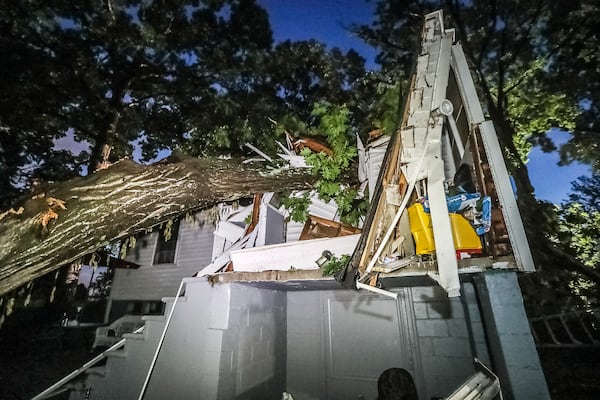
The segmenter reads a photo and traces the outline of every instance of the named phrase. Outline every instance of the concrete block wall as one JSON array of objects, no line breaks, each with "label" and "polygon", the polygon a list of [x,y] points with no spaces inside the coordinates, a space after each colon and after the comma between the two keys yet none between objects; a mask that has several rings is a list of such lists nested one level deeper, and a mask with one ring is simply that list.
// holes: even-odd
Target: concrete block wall
[{"label": "concrete block wall", "polygon": [[287,302],[285,292],[274,290],[261,289],[243,284],[231,284],[231,295],[227,330],[223,331],[222,344],[222,354],[219,379],[219,399],[279,399],[285,388],[286,366],[286,316]]},{"label": "concrete block wall", "polygon": [[[360,291],[316,291],[288,292],[287,313],[287,390],[298,400],[314,400],[322,398],[351,398],[361,394],[368,398],[376,397],[376,383],[379,374],[387,367],[403,367],[412,373],[421,398],[446,397],[474,373],[473,360],[474,356],[490,366],[485,334],[474,286],[468,282],[463,283],[461,297],[449,299],[439,286],[424,286],[394,289],[399,294],[398,301]],[[336,365],[341,359],[354,365]],[[344,379],[355,373],[354,383]],[[339,327],[347,327],[340,332]],[[340,356],[340,351],[348,353]]]},{"label": "concrete block wall", "polygon": [[486,325],[491,355],[497,375],[500,379],[505,399],[549,399],[550,397],[546,382],[524,308],[522,297],[515,271],[486,271],[476,276],[475,283],[481,303],[482,312]]},{"label": "concrete block wall", "polygon": [[375,398],[377,394],[377,379],[383,370],[393,367],[403,367],[415,374],[417,366],[414,327],[411,307],[407,307],[407,289],[398,289],[399,295],[398,301],[364,291],[347,290],[293,291],[288,292],[288,324],[287,390],[298,400],[332,399]]},{"label": "concrete block wall", "polygon": [[[168,399],[176,393],[178,399],[279,399],[283,391],[289,391],[299,400],[375,397],[377,377],[387,367],[407,368],[413,375],[421,398],[445,397],[474,373],[473,357],[477,357],[501,376],[504,391],[508,399],[548,398],[545,383],[528,325],[514,273],[492,273],[483,274],[461,285],[461,297],[449,299],[439,286],[398,287],[398,301],[362,291],[336,290],[285,292],[238,283],[211,286],[203,279],[187,279],[185,296],[177,307],[145,399]],[[159,316],[148,317],[143,340],[128,340],[124,349],[108,359],[105,376],[89,375],[87,385],[93,389],[89,399],[136,399],[164,325]]]},{"label": "concrete block wall", "polygon": [[152,400],[166,399],[176,393],[180,399],[189,399],[198,398],[199,394],[204,398],[216,398],[216,385],[200,384],[213,379],[215,367],[205,362],[212,359],[209,355],[213,349],[208,345],[208,339],[211,329],[212,314],[217,310],[209,306],[218,295],[203,279],[186,279],[185,303],[177,305],[155,368],[145,399]]},{"label": "concrete block wall", "polygon": [[444,397],[451,393],[470,376],[474,373],[473,362],[475,356],[490,367],[484,330],[474,288],[471,283],[463,283],[461,287],[461,297],[449,299],[443,289],[438,286],[411,287],[412,301],[416,322],[417,340],[420,351],[423,380],[420,396],[423,398]]}]

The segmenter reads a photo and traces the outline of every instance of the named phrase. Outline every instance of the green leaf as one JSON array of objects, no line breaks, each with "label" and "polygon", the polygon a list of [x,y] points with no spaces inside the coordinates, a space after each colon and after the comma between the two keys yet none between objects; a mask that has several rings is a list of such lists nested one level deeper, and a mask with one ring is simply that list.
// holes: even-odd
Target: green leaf
[{"label": "green leaf", "polygon": [[342,271],[350,260],[350,255],[343,255],[339,257],[333,256],[324,264],[322,266],[322,276],[332,276]]}]

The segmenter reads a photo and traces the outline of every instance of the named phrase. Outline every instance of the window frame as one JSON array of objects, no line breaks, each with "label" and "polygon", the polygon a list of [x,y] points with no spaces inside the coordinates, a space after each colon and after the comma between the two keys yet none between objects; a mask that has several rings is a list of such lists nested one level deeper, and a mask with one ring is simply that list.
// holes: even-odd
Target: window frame
[{"label": "window frame", "polygon": [[[159,228],[158,230],[153,253],[152,265],[162,265],[175,264],[176,262],[178,250],[179,233],[181,225],[179,220],[175,220],[171,228],[171,238],[165,242],[164,237],[164,230]],[[160,248],[169,244],[169,245],[174,242],[172,249],[166,248]],[[170,252],[169,256],[166,256],[167,252]]]}]

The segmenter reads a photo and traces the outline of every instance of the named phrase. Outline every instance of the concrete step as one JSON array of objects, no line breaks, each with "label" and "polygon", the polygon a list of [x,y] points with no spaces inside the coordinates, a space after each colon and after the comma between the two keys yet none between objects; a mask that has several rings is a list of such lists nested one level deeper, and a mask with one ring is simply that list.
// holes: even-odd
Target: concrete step
[{"label": "concrete step", "polygon": [[188,296],[196,291],[195,286],[200,286],[204,287],[207,281],[206,278],[189,277],[187,278],[183,278],[184,288],[183,286],[182,295],[177,299],[176,297],[164,297],[161,299],[164,304],[165,302],[165,308],[164,315],[168,315],[172,307],[172,305],[176,299],[178,304],[188,302]]},{"label": "concrete step", "polygon": [[166,318],[154,318],[145,321],[144,336],[145,340],[154,340],[161,336],[163,330],[166,322]]},{"label": "concrete step", "polygon": [[119,349],[120,350],[109,351],[111,352],[106,352],[105,355],[108,358],[126,358],[127,356],[127,354],[125,350]]},{"label": "concrete step", "polygon": [[86,370],[86,374],[90,375],[94,375],[102,377],[106,376],[107,372],[107,370],[105,366],[98,366],[96,367],[92,367]]},{"label": "concrete step", "polygon": [[167,315],[146,315],[142,316],[142,318],[143,321],[166,321]]},{"label": "concrete step", "polygon": [[[165,308],[163,316],[166,318],[172,308],[175,301],[176,297],[164,297],[166,298],[162,298],[162,300],[165,304]],[[187,302],[187,298],[184,296],[182,296],[178,298],[177,302],[178,306]]]},{"label": "concrete step", "polygon": [[[175,301],[176,297],[164,297],[160,300],[163,302],[168,306],[168,305],[173,303]],[[181,296],[178,301],[178,303],[184,302],[187,300],[185,296]],[[165,313],[166,315],[166,312]]]},{"label": "concrete step", "polygon": [[123,340],[124,339],[131,340],[145,340],[146,338],[146,336],[143,331],[142,333],[126,333],[122,335]]}]

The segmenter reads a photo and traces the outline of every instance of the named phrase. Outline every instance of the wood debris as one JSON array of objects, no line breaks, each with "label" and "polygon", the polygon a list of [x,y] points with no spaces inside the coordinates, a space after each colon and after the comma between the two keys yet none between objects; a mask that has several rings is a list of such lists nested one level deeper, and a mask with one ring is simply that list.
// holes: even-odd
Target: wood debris
[{"label": "wood debris", "polygon": [[303,148],[308,148],[312,151],[317,153],[322,152],[329,156],[333,156],[333,152],[327,143],[323,140],[317,139],[318,138],[299,137],[293,141],[293,147],[296,152],[300,152]]},{"label": "wood debris", "polygon": [[61,210],[66,210],[65,201],[54,197],[46,197],[46,202],[49,207],[46,211],[42,212],[38,218],[41,228],[42,234],[48,233],[48,225],[50,221],[58,219],[59,215],[56,211]]},{"label": "wood debris", "polygon": [[57,198],[52,197],[48,197],[46,200],[47,203],[49,207],[57,207],[63,210],[66,210],[65,201]]},{"label": "wood debris", "polygon": [[48,228],[47,227],[50,221],[56,219],[58,219],[58,214],[54,211],[52,209],[48,209],[48,210],[41,214],[39,218],[39,221],[42,227],[42,232],[47,232]]},{"label": "wood debris", "polygon": [[24,212],[24,208],[23,207],[19,207],[16,211],[14,208],[10,208],[10,209],[1,213],[0,214],[0,220],[1,220],[8,215],[11,214],[19,215],[23,213]]}]

